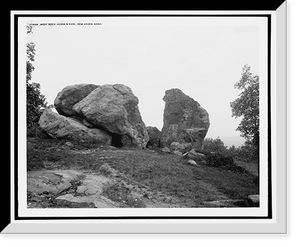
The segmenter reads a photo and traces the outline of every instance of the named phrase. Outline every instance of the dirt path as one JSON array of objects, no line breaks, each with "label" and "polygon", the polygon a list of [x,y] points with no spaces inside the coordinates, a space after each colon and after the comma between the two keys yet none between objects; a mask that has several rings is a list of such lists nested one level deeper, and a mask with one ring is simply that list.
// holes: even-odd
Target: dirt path
[{"label": "dirt path", "polygon": [[27,175],[28,208],[37,208],[70,207],[74,208],[78,207],[91,208],[115,208],[128,207],[132,208],[137,207],[165,208],[166,207],[183,207],[178,203],[176,203],[176,199],[161,193],[155,193],[144,186],[129,181],[119,174],[120,173],[107,165],[102,167],[112,174],[109,177],[93,173],[87,170],[59,170],[37,171],[30,171]]}]

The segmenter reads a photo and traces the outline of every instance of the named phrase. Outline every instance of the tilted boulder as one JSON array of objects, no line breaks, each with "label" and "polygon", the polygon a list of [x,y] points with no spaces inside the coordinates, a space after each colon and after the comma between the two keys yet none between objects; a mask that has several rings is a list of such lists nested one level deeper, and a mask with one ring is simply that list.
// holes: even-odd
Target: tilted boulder
[{"label": "tilted boulder", "polygon": [[73,109],[77,115],[92,125],[108,131],[113,137],[114,140],[119,138],[120,146],[132,146],[145,147],[149,139],[145,124],[142,120],[138,107],[138,98],[133,93],[129,87],[121,84],[116,84],[114,85],[106,85],[100,86],[94,90],[79,102],[73,106]]},{"label": "tilted boulder", "polygon": [[66,87],[61,91],[58,93],[56,99],[55,97],[54,105],[58,113],[65,116],[73,116],[77,113],[73,110],[73,106],[84,98],[89,94],[95,89],[99,86],[92,84],[77,84],[75,85],[71,85]]},{"label": "tilted boulder", "polygon": [[41,116],[39,120],[39,124],[42,130],[44,130],[49,135],[54,138],[62,139],[66,139],[78,142],[82,142],[97,143],[105,145],[111,145],[112,137],[106,132],[96,128],[89,128],[80,123],[79,121],[71,118],[63,116],[51,111],[46,109]]},{"label": "tilted boulder", "polygon": [[190,97],[186,95],[179,89],[171,89],[166,91],[163,100],[165,101],[165,105],[163,121],[164,121],[160,142],[162,146],[170,146],[171,142],[187,143],[191,143],[193,147],[198,149],[202,149],[203,140],[207,133],[210,124],[209,121],[209,116],[206,110],[196,101]]}]

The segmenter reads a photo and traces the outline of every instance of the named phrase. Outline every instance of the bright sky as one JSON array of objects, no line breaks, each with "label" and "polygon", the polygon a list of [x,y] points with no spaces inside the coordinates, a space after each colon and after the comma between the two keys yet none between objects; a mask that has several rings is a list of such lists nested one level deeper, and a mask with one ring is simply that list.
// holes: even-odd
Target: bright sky
[{"label": "bright sky", "polygon": [[178,88],[198,102],[208,111],[211,123],[207,136],[213,138],[220,137],[228,146],[242,144],[244,140],[236,130],[240,121],[231,116],[230,102],[234,101],[240,92],[234,88],[234,83],[240,79],[243,65],[249,64],[253,74],[259,74],[259,27],[253,24],[253,18],[226,17],[222,18],[191,18],[181,17],[177,18],[129,17],[124,18],[106,17],[94,18],[32,18],[32,23],[60,22],[100,23],[103,25],[43,26],[37,26],[33,28],[33,34],[27,35],[27,42],[34,42],[36,46],[36,51],[32,81],[40,83],[42,92],[46,97],[48,104],[52,104],[58,92],[68,85],[80,83],[91,83],[100,85],[121,83],[130,87],[139,100],[139,108],[146,126],[155,126],[161,130],[163,123],[164,102],[162,99],[166,90],[173,88]]}]

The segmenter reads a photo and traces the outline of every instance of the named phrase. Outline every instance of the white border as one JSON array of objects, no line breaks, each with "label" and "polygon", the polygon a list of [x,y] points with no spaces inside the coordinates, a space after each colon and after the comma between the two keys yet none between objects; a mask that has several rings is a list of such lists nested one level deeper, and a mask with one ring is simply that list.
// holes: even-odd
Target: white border
[{"label": "white border", "polygon": [[[106,216],[204,216],[266,216],[268,211],[267,188],[267,165],[261,165],[260,172],[260,208],[190,208],[152,209],[148,208],[138,209],[105,208],[99,209],[28,209],[26,202],[27,189],[26,172],[26,164],[23,162],[27,160],[26,153],[26,96],[21,92],[26,92],[25,83],[24,79],[26,74],[25,62],[26,54],[26,23],[35,19],[34,17],[28,18],[21,17],[18,24],[19,30],[19,71],[18,85],[19,93],[18,99],[19,101],[19,119],[18,123],[19,135],[19,150],[18,161],[20,165],[18,167],[19,178],[18,182],[19,194],[19,217],[46,217],[61,216],[65,217]],[[261,117],[261,137],[262,142],[261,147],[263,147],[260,157],[261,161],[260,164],[267,164],[267,148],[265,140],[267,139],[267,84],[268,80],[267,75],[267,18],[239,17],[208,17],[207,22],[202,19],[200,25],[219,25],[249,25],[258,27],[260,34],[259,46],[260,52],[260,63],[259,70],[264,72],[260,79],[260,92],[262,96],[260,101]],[[114,18],[118,24],[120,24],[141,25],[138,19],[148,17],[109,17],[109,21],[110,25],[114,25]],[[163,18],[163,22],[168,21],[173,24],[180,25],[188,18],[193,20],[193,17],[184,17],[183,21],[181,17],[171,17],[167,18]],[[65,20],[70,21],[70,17],[43,17],[43,22],[53,22]],[[151,26],[154,20],[158,25],[162,19],[158,17],[149,17],[151,20]],[[106,18],[99,17],[100,21]],[[223,18],[225,21],[220,23]],[[86,22],[86,17],[83,18]]]},{"label": "white border", "polygon": [[[280,46],[274,42],[275,38],[272,35],[272,56],[275,53],[282,55],[284,59],[276,60],[276,65],[272,62],[272,124],[276,121],[277,125],[272,126],[272,143],[274,143],[272,149],[273,156],[272,165],[274,164],[272,176],[273,184],[278,184],[279,180],[284,183],[280,185],[280,190],[273,185],[273,195],[278,195],[273,197],[273,206],[274,216],[272,220],[174,220],[115,220],[73,221],[14,221],[6,228],[4,232],[42,232],[46,233],[50,232],[81,233],[142,233],[180,233],[226,233],[233,232],[237,233],[256,232],[286,232],[286,200],[284,200],[286,195],[286,177],[282,177],[286,174],[286,166],[277,167],[276,163],[280,159],[286,165],[286,136],[282,134],[282,126],[286,131],[286,119],[282,118],[282,115],[286,115],[286,84],[282,83],[274,87],[273,79],[281,75],[282,81],[286,81],[286,55],[285,51],[286,43],[286,38],[285,34],[286,26],[286,1],[284,4],[275,12],[267,12],[272,14],[272,30],[277,31],[276,37],[278,42],[280,40]],[[276,98],[277,104],[282,106],[279,110],[273,104]],[[221,13],[232,14],[237,14],[235,13],[226,11]],[[275,18],[280,18],[280,22],[275,22]],[[213,14],[213,12],[205,12],[205,14]],[[249,13],[249,11],[238,12],[241,13]],[[275,25],[280,23],[282,26]],[[275,76],[273,72],[277,72]],[[276,143],[274,140],[276,135]],[[257,12],[250,12],[253,14]],[[278,150],[282,152],[275,152]],[[257,13],[262,14],[262,12]]]}]

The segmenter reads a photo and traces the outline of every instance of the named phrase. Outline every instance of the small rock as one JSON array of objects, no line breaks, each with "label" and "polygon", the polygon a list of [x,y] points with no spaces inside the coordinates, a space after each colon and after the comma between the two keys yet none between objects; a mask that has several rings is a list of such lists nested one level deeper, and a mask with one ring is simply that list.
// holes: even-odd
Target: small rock
[{"label": "small rock", "polygon": [[79,194],[84,194],[87,189],[86,186],[78,186],[77,189],[76,193],[77,192]]},{"label": "small rock", "polygon": [[170,144],[170,148],[173,150],[183,150],[184,149],[184,145],[179,143],[180,142],[173,142]]},{"label": "small rock", "polygon": [[170,149],[167,147],[165,147],[160,150],[164,153],[171,153]]},{"label": "small rock", "polygon": [[194,149],[191,149],[190,151],[183,154],[183,156],[188,158],[191,159],[199,159],[204,161],[206,156],[204,154],[196,152]]},{"label": "small rock", "polygon": [[176,155],[182,156],[182,152],[178,151],[177,152],[176,150],[172,152]]},{"label": "small rock", "polygon": [[74,147],[74,146],[71,142],[67,142],[63,145],[70,147]]},{"label": "small rock", "polygon": [[159,147],[159,144],[161,133],[156,127],[148,126],[146,128],[149,136],[149,140],[147,144],[147,147],[151,147],[156,148],[154,147]]},{"label": "small rock", "polygon": [[227,200],[222,200],[212,201],[204,202],[204,205],[206,205],[210,207],[236,207],[237,204],[242,203],[243,203],[243,200],[235,199],[229,199]]},{"label": "small rock", "polygon": [[257,194],[253,195],[249,195],[248,198],[255,204],[259,204],[259,195]]},{"label": "small rock", "polygon": [[170,149],[174,151],[178,151],[183,152],[184,150],[191,149],[192,147],[191,143],[186,143],[172,142],[170,145]]},{"label": "small rock", "polygon": [[90,188],[85,191],[85,195],[95,195],[98,191],[98,190],[94,188]]},{"label": "small rock", "polygon": [[197,164],[194,160],[190,160],[189,159],[188,164],[193,165],[197,165]]}]

